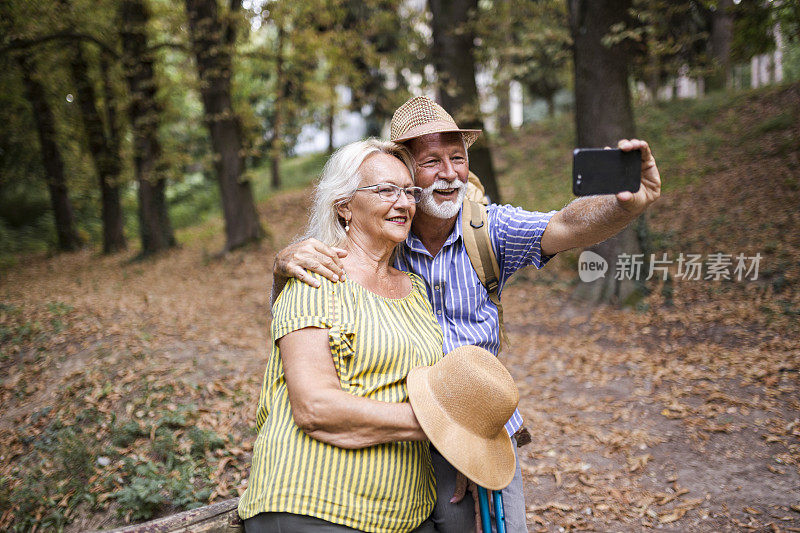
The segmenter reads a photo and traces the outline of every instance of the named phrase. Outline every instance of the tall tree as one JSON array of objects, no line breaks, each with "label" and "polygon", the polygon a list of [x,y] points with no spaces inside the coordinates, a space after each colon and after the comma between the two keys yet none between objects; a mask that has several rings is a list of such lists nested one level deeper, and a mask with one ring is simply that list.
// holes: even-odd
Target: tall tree
[{"label": "tall tree", "polygon": [[[236,38],[235,18],[229,13],[224,22],[218,12],[217,0],[184,0],[189,23],[189,28],[200,81],[200,91],[205,113],[205,122],[209,130],[215,155],[215,165],[222,198],[226,237],[225,249],[230,250],[262,237],[263,233],[255,206],[250,181],[243,178],[244,164],[242,133],[238,118],[232,107],[231,88],[232,48]],[[236,11],[240,6],[240,0],[231,0],[231,10]]]},{"label": "tall tree", "polygon": [[719,0],[712,13],[710,43],[711,57],[714,62],[714,71],[707,81],[710,89],[730,88],[731,84],[731,48],[733,39],[734,17],[734,5],[733,0]]},{"label": "tall tree", "polygon": [[281,182],[280,167],[284,152],[283,129],[286,102],[288,98],[284,64],[285,60],[285,48],[286,32],[282,20],[277,20],[276,54],[275,67],[276,89],[273,110],[272,136],[270,149],[271,167],[271,185],[274,190],[280,188]]},{"label": "tall tree", "polygon": [[44,88],[37,78],[35,67],[31,58],[19,55],[17,59],[21,71],[27,99],[31,105],[39,139],[42,163],[45,170],[51,205],[53,210],[59,250],[66,251],[72,251],[77,249],[82,245],[82,241],[75,228],[73,208],[69,198],[63,160],[60,149],[56,141],[55,119]]},{"label": "tall tree", "polygon": [[498,79],[495,88],[495,94],[497,98],[497,110],[496,112],[498,128],[501,133],[505,133],[509,131],[511,127],[511,115],[510,111],[511,101],[510,93],[511,89],[511,80],[507,79]]},{"label": "tall tree", "polygon": [[154,75],[154,59],[152,49],[148,46],[147,27],[150,16],[149,11],[143,0],[123,0],[118,4],[121,43],[123,50],[123,62],[130,98],[128,110],[133,132],[133,140],[135,171],[138,187],[140,235],[142,246],[142,255],[149,255],[176,245],[168,213],[165,194],[166,180],[159,167],[162,150],[158,135],[158,128],[161,117],[161,109],[156,99],[158,85]]},{"label": "tall tree", "polygon": [[[629,84],[629,61],[631,56],[628,44],[623,40],[612,43],[606,38],[614,25],[626,23],[632,0],[568,0],[569,20],[573,43],[575,78],[575,112],[578,147],[601,147],[607,145],[614,147],[619,139],[635,137],[635,129]],[[579,285],[574,295],[579,299],[595,303],[600,302],[624,303],[636,291],[636,281],[629,279],[618,279],[612,274],[595,281]],[[620,254],[641,254],[641,247],[636,229],[645,220],[641,217],[616,236],[589,249],[605,258],[610,267],[608,271],[613,272]]]},{"label": "tall tree", "polygon": [[[461,128],[485,129],[479,106],[478,94],[475,76],[476,72],[474,54],[474,32],[470,23],[478,5],[478,0],[429,0],[429,5],[432,16],[433,47],[431,53],[438,78],[439,97],[442,105],[454,118]],[[470,168],[481,180],[493,203],[501,201],[488,141],[485,132],[469,150]]]},{"label": "tall tree", "polygon": [[[98,107],[98,99],[81,39],[68,41],[69,69],[75,87],[76,99],[82,120],[84,133],[101,190],[101,214],[103,230],[103,253],[108,254],[124,250],[127,246],[124,230],[124,216],[121,204],[121,186],[122,164],[120,153],[118,126],[115,122],[104,124],[103,118]],[[67,32],[81,34],[77,29],[72,0],[59,0],[60,6],[64,9]],[[113,93],[103,94],[107,118],[115,120],[115,114],[108,112],[116,107]],[[101,40],[93,39],[94,42],[110,52]]]},{"label": "tall tree", "polygon": [[[79,42],[72,42],[70,68],[76,89],[76,95],[83,122],[86,137],[100,185],[101,193],[103,229],[103,253],[113,253],[125,249],[127,245],[123,228],[123,215],[120,198],[120,180],[122,168],[118,147],[114,141],[107,136],[103,121],[97,106],[97,98],[90,74],[88,64]],[[118,126],[109,123],[108,131],[113,132]],[[105,97],[108,104],[113,95],[107,93]]]}]

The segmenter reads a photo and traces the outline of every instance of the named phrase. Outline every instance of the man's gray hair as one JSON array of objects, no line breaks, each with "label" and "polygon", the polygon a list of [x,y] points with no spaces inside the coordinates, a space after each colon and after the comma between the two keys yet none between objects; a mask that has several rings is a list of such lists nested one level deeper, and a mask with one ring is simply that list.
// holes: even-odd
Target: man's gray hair
[{"label": "man's gray hair", "polygon": [[361,182],[362,177],[359,172],[359,168],[366,158],[375,153],[382,153],[396,157],[406,165],[413,180],[414,176],[414,162],[408,149],[400,144],[370,138],[366,140],[351,143],[337,150],[326,163],[315,189],[309,224],[305,238],[315,238],[329,246],[338,246],[346,240],[346,233],[344,229],[344,221],[338,216],[337,207],[350,201]]}]

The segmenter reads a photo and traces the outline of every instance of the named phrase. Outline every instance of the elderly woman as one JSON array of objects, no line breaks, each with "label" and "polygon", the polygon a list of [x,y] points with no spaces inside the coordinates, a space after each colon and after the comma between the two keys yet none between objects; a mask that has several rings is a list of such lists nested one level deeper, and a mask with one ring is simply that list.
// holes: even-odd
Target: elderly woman
[{"label": "elderly woman", "polygon": [[349,252],[343,260],[347,280],[337,284],[314,274],[321,285],[317,288],[291,279],[273,306],[272,346],[257,410],[257,435],[248,485],[238,507],[247,531],[354,531],[385,532],[434,531],[429,518],[435,502],[435,485],[427,440],[407,400],[406,377],[411,368],[435,363],[441,356],[442,334],[426,297],[424,282],[414,274],[402,272],[391,266],[395,246],[406,239],[422,189],[413,185],[413,162],[404,148],[397,144],[369,140],[348,145],[331,156],[318,183],[308,235]]}]

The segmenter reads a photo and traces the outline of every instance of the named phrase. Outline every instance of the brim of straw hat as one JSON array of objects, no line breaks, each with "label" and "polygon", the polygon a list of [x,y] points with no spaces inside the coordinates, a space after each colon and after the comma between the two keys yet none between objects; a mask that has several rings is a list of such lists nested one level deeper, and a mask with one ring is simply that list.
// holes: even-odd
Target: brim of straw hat
[{"label": "brim of straw hat", "polygon": [[481,134],[483,130],[475,129],[462,129],[452,122],[438,120],[412,127],[402,135],[395,139],[390,140],[399,143],[404,142],[422,136],[435,133],[461,133],[464,139],[466,147],[469,148]]},{"label": "brim of straw hat", "polygon": [[428,375],[432,367],[418,367],[411,370],[407,378],[407,383],[409,398],[416,417],[426,435],[442,456],[455,468],[477,484],[489,490],[502,490],[510,484],[515,474],[516,460],[512,442],[505,428],[501,427],[497,435],[490,438],[485,438],[470,431],[451,419],[437,400],[429,385]]}]

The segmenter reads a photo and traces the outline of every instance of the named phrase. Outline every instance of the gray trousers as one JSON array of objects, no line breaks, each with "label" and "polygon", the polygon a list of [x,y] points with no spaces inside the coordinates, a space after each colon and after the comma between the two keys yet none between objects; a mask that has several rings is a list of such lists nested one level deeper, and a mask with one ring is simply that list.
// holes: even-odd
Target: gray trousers
[{"label": "gray trousers", "polygon": [[[455,489],[457,471],[431,446],[431,454],[437,485],[437,500],[432,517],[437,533],[463,533],[475,531],[475,504],[471,494],[468,490],[462,501],[457,504],[449,503]],[[511,484],[502,491],[505,515],[506,529],[508,533],[527,533],[526,516],[526,510],[520,465],[517,457],[515,474]],[[516,440],[511,438],[516,456],[517,450]],[[494,522],[494,516],[492,516],[492,530],[495,531]]]},{"label": "gray trousers", "polygon": [[[261,513],[244,521],[245,533],[349,533],[358,532],[359,530],[326,521],[315,517],[286,513]],[[429,518],[410,533],[436,533],[430,518]]]}]

